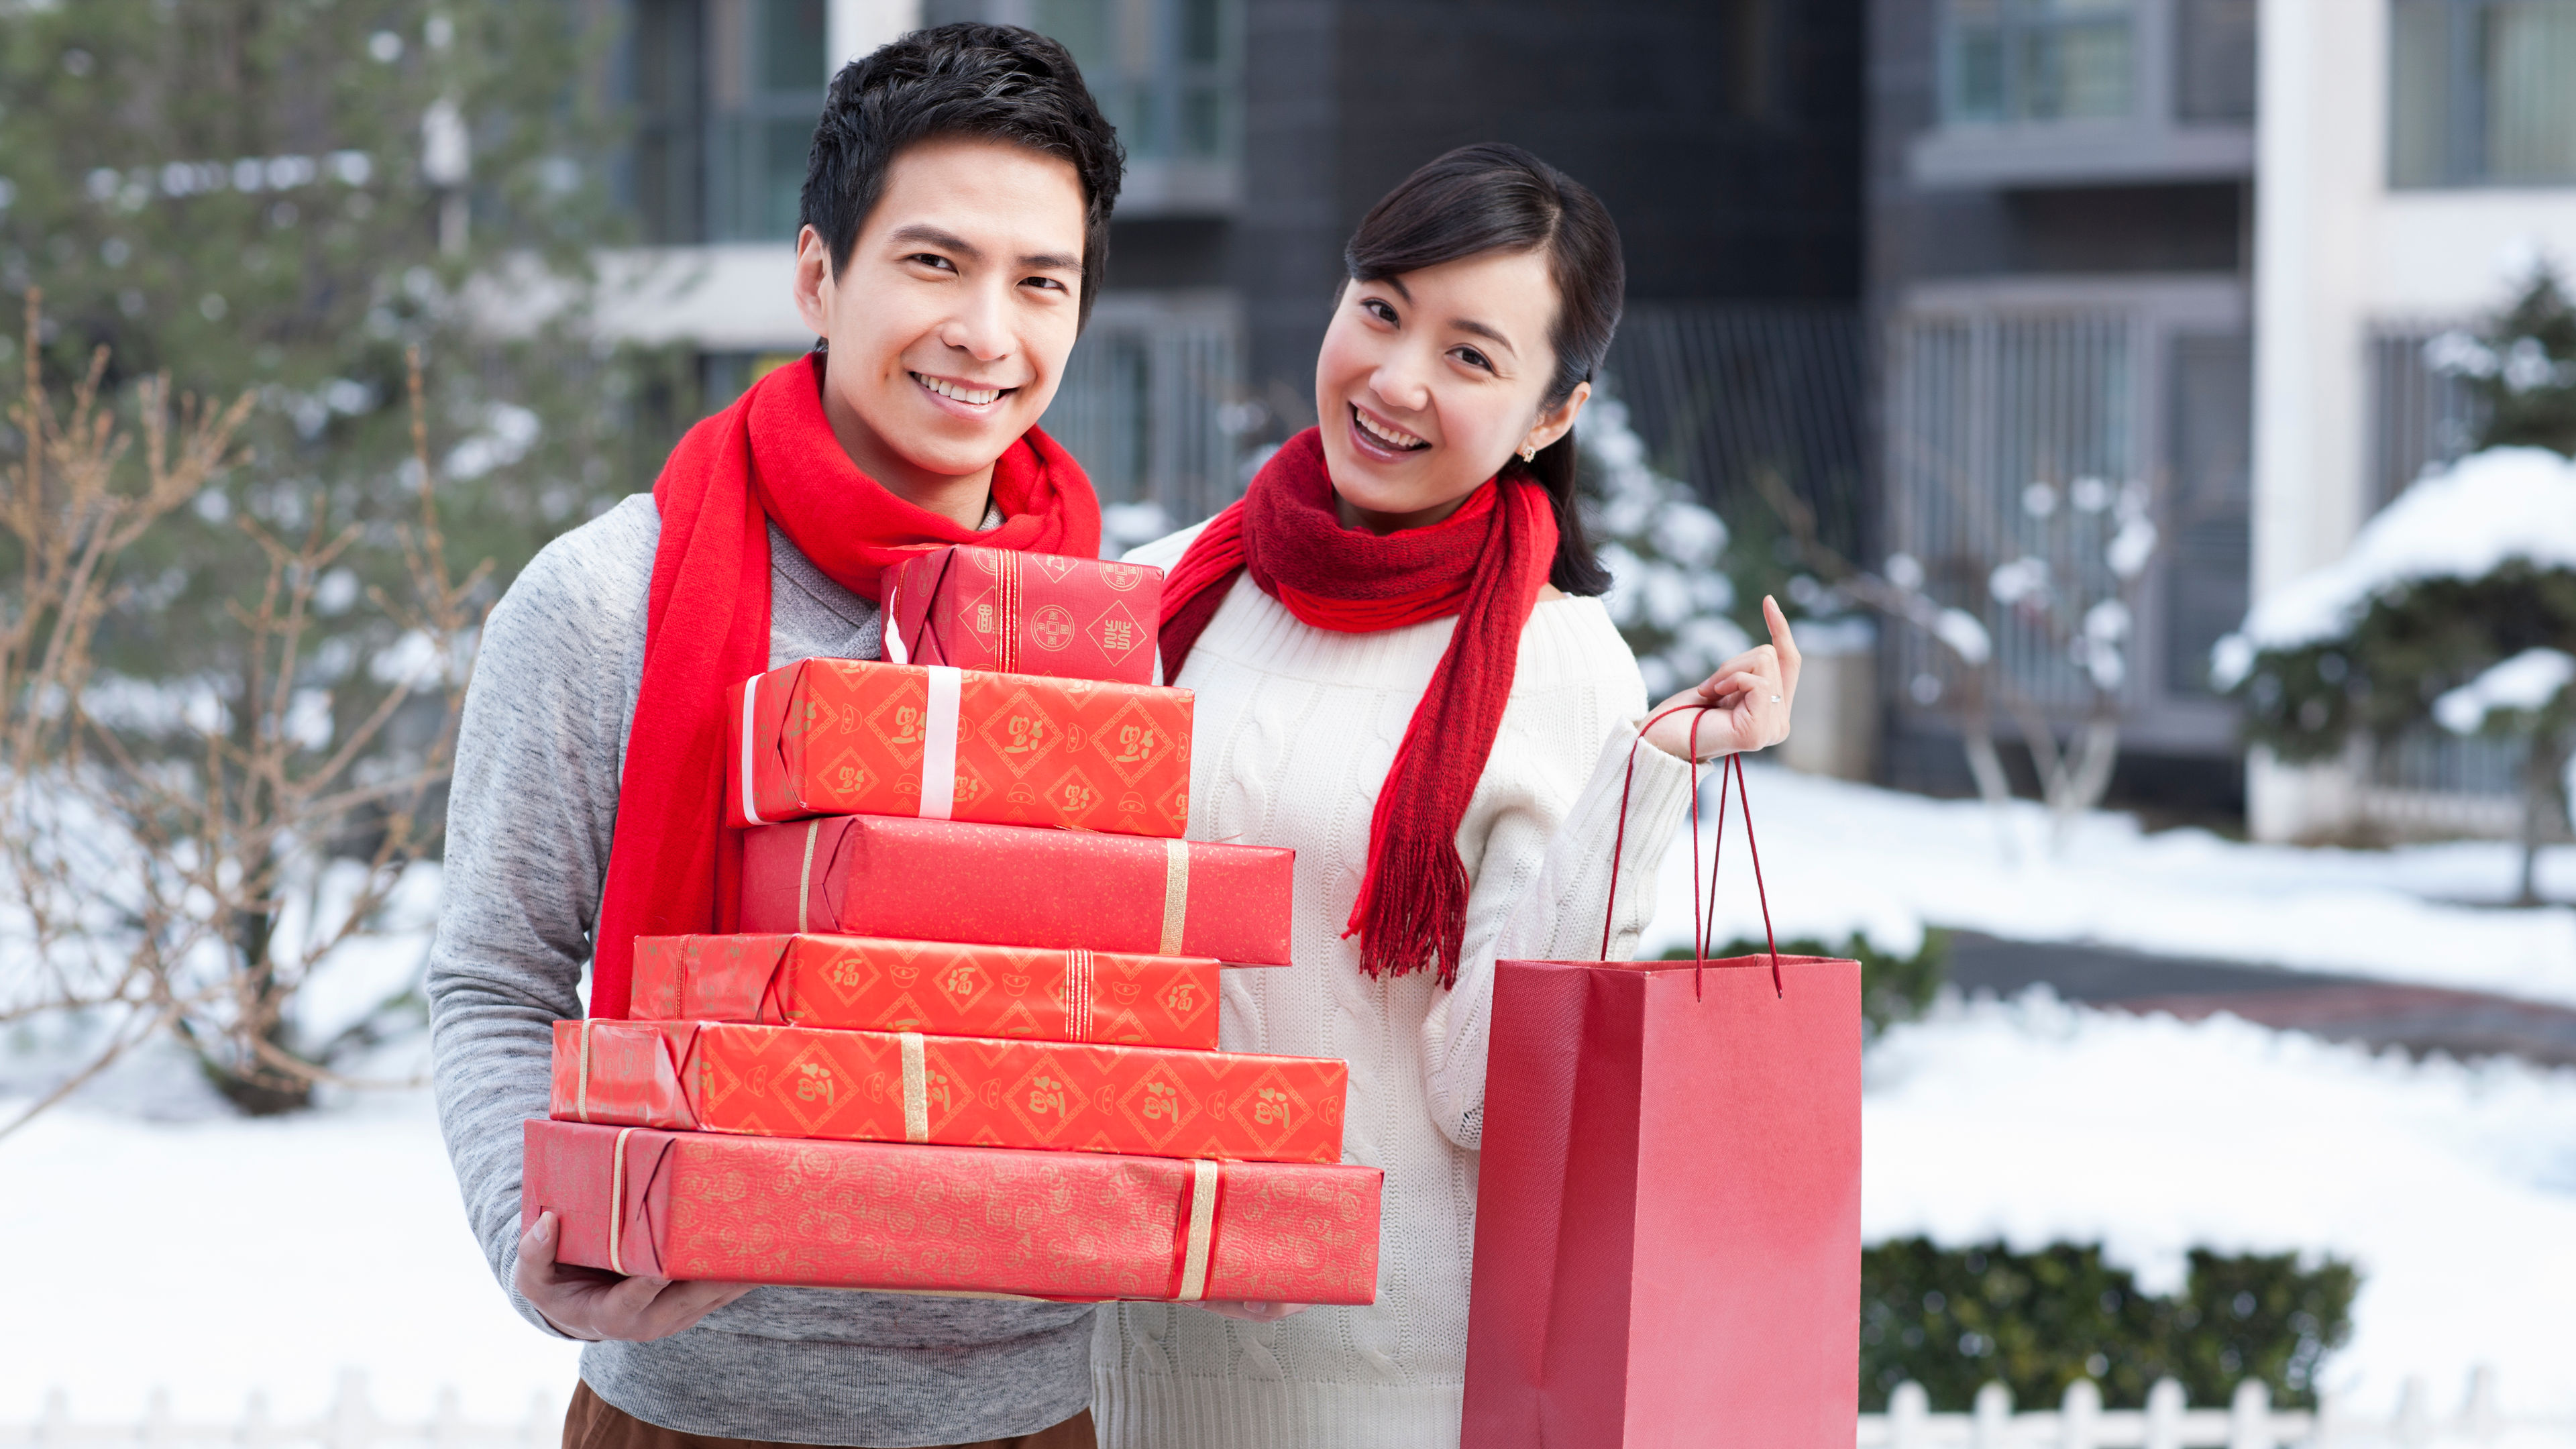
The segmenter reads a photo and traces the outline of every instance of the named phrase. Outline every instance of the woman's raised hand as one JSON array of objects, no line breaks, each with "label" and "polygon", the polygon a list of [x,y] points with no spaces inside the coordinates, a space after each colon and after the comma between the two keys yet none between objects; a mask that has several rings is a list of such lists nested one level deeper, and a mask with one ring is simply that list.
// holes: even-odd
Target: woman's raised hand
[{"label": "woman's raised hand", "polygon": [[[1703,760],[1729,754],[1759,750],[1787,739],[1801,661],[1787,619],[1772,597],[1764,597],[1764,616],[1773,640],[1730,659],[1702,683],[1674,695],[1650,712],[1646,740],[1676,758],[1693,757],[1692,722],[1697,719],[1696,757]],[[1694,704],[1705,709],[1678,708]]]}]

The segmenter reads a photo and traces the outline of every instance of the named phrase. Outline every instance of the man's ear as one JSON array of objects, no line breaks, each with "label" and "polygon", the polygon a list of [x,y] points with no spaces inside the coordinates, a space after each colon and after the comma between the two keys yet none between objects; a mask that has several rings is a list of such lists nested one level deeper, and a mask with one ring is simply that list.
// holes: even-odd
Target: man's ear
[{"label": "man's ear", "polygon": [[793,287],[796,308],[806,328],[818,336],[829,337],[831,291],[835,283],[827,244],[815,228],[809,225],[800,230]]},{"label": "man's ear", "polygon": [[1543,412],[1523,440],[1522,449],[1532,452],[1542,450],[1558,441],[1573,428],[1591,393],[1591,385],[1588,380],[1578,384],[1565,400],[1556,407]]}]

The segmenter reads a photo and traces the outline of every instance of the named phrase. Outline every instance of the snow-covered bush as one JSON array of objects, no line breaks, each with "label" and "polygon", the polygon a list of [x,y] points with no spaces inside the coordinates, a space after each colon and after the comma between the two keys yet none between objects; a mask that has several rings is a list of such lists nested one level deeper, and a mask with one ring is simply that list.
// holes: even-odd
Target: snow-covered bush
[{"label": "snow-covered bush", "polygon": [[[2576,745],[2576,698],[2550,656],[2576,653],[2576,465],[2559,448],[2576,447],[2576,325],[2553,280],[2544,273],[2481,341],[2452,336],[2434,344],[2435,360],[2468,375],[2488,393],[2491,410],[2476,452],[2420,479],[2365,525],[2343,558],[2266,598],[2213,652],[2213,680],[2244,702],[2248,737],[2293,763],[2335,759],[2356,738],[2383,745],[2426,725],[2519,738],[2524,744],[2521,899],[2535,900],[2537,847],[2568,830],[2567,771]],[[2553,439],[2548,447],[2508,444]]]},{"label": "snow-covered bush", "polygon": [[1736,601],[1733,585],[1720,566],[1729,535],[1718,515],[1700,503],[1688,483],[1657,471],[1622,402],[1601,397],[1587,407],[1577,434],[1585,489],[1585,523],[1614,582],[1604,604],[1637,657],[1651,701],[1700,681],[1749,644],[1747,633],[1727,616]]}]

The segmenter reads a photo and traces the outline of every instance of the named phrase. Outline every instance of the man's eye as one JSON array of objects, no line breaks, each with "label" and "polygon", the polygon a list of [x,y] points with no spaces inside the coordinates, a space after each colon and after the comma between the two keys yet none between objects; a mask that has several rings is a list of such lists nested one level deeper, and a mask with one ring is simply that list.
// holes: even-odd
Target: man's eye
[{"label": "man's eye", "polygon": [[915,254],[905,259],[911,262],[937,269],[953,271],[955,267],[948,259],[934,254]]},{"label": "man's eye", "polygon": [[1022,285],[1060,291],[1067,290],[1062,282],[1054,278],[1042,276],[1032,276],[1024,280]]}]

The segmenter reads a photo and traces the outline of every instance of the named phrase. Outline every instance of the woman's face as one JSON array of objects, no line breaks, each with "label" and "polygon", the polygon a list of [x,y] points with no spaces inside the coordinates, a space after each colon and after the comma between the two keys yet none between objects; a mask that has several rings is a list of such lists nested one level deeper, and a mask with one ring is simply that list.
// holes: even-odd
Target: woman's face
[{"label": "woman's face", "polygon": [[1316,400],[1329,475],[1341,501],[1344,522],[1382,533],[1439,522],[1523,448],[1546,447],[1570,429],[1590,390],[1587,383],[1542,416],[1540,403],[1557,364],[1549,337],[1558,302],[1543,251],[1487,253],[1377,281],[1345,283],[1317,360]]}]

